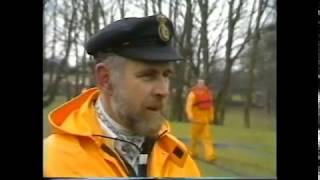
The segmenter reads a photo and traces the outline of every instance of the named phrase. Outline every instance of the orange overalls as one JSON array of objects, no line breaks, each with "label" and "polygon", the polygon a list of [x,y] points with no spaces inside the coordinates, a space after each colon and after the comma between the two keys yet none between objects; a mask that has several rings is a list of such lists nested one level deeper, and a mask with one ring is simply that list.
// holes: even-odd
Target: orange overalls
[{"label": "orange overalls", "polygon": [[188,118],[192,124],[191,127],[191,138],[190,149],[193,156],[195,157],[198,155],[197,148],[197,142],[201,140],[204,150],[204,157],[206,161],[212,161],[216,159],[216,155],[215,150],[213,144],[213,138],[210,132],[210,123],[214,121],[214,114],[213,99],[211,91],[205,86],[203,87],[199,87],[195,86],[197,87],[193,87],[187,98],[186,111]]}]

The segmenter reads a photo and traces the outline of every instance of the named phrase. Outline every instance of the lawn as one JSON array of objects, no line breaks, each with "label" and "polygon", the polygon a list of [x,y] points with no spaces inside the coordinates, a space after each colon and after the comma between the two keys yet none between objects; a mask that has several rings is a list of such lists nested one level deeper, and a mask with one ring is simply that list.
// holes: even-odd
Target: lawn
[{"label": "lawn", "polygon": [[[256,109],[252,112],[251,129],[244,128],[243,117],[243,110],[239,108],[229,108],[226,113],[225,122],[223,126],[211,126],[211,131],[214,137],[214,144],[216,148],[217,158],[214,164],[210,164],[198,159],[196,161],[203,176],[220,177],[276,177],[276,146],[275,115],[269,115],[262,111]],[[172,133],[182,140],[187,144],[189,143],[189,136],[190,124],[186,122],[171,121]],[[52,104],[43,110],[43,137],[47,136],[50,130],[47,119],[48,112],[66,100],[64,97],[58,96]]]},{"label": "lawn", "polygon": [[[216,148],[217,158],[216,162],[213,164],[209,164],[201,160],[197,160],[197,164],[201,170],[203,176],[226,177],[276,177],[276,133],[273,127],[274,127],[275,116],[269,115],[260,110],[255,110],[252,114],[252,125],[250,129],[244,128],[242,117],[243,117],[242,109],[238,108],[230,108],[227,113],[224,126],[211,126],[211,131],[214,137],[214,143]],[[172,122],[172,133],[184,141],[188,144],[189,132],[191,127],[189,123]]]}]

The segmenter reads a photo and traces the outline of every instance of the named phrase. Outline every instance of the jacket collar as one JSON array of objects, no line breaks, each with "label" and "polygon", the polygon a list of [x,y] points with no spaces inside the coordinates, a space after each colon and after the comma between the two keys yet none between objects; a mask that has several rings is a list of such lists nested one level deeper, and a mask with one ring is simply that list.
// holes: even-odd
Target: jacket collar
[{"label": "jacket collar", "polygon": [[[91,88],[86,91],[73,99],[63,104],[55,109],[49,113],[49,121],[53,128],[54,133],[74,135],[77,136],[87,137],[94,140],[100,148],[103,144],[108,146],[109,148],[114,149],[112,145],[112,140],[104,139],[100,137],[93,137],[93,135],[102,135],[104,134],[101,127],[99,123],[96,119],[96,112],[94,106],[94,104],[97,99],[99,95],[99,90],[96,88]],[[151,155],[153,160],[152,160],[151,164],[159,165],[161,165],[157,167],[162,167],[165,162],[169,158],[179,166],[181,167],[184,163],[188,155],[188,151],[185,145],[176,138],[167,132],[170,131],[168,121],[162,127],[159,133],[159,137],[156,142]],[[115,159],[108,155],[103,156],[109,160],[115,163]],[[162,171],[155,170],[156,171],[160,172]],[[154,167],[153,165],[150,167]]]}]

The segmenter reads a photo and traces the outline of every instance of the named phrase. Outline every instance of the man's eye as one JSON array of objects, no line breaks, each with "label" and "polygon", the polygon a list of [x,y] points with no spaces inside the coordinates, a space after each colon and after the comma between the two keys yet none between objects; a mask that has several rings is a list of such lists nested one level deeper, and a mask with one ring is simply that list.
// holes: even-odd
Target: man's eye
[{"label": "man's eye", "polygon": [[163,76],[169,78],[172,76],[172,73],[167,72],[169,73],[164,73]]},{"label": "man's eye", "polygon": [[154,78],[154,76],[150,75],[145,75],[141,77],[143,79],[141,80],[148,81],[155,79]]},{"label": "man's eye", "polygon": [[164,74],[164,77],[170,78],[172,75],[171,73],[166,73],[168,74]]}]

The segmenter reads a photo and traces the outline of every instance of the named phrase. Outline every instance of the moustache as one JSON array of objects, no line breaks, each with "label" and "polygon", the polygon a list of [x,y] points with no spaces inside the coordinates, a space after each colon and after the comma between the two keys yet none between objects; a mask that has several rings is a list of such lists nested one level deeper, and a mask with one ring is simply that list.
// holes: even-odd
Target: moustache
[{"label": "moustache", "polygon": [[153,111],[163,111],[164,107],[164,103],[151,103],[147,105],[146,104],[146,109]]}]

